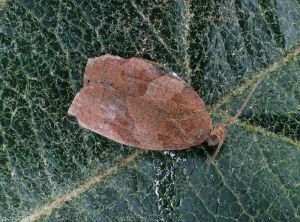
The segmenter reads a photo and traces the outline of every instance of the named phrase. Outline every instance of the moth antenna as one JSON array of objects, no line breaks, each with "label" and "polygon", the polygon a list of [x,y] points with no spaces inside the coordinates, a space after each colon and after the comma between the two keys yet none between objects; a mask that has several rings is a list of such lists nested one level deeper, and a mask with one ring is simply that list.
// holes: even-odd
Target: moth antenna
[{"label": "moth antenna", "polygon": [[207,165],[206,173],[208,173],[212,162],[214,161],[216,157],[219,152],[224,141],[224,139],[221,140],[221,142],[220,140],[216,150],[215,151],[213,155],[210,159]]},{"label": "moth antenna", "polygon": [[242,112],[245,108],[252,96],[255,91],[260,83],[262,82],[263,78],[260,78],[253,86],[251,90],[244,101],[240,107],[237,111],[234,117],[230,118],[230,119],[226,124],[226,126],[228,126],[236,122],[237,118],[241,115]]},{"label": "moth antenna", "polygon": [[[237,118],[241,115],[242,112],[245,108],[252,96],[255,91],[260,84],[262,82],[263,78],[259,78],[253,86],[251,90],[248,94],[246,98],[243,102],[239,109],[237,111],[234,117],[230,118],[230,120],[223,126],[226,128],[230,125],[236,122]],[[211,164],[215,159],[220,150],[225,138],[225,136],[221,137],[216,150],[215,151],[213,155],[209,161],[207,165],[207,168],[206,173],[208,173],[210,168]]]},{"label": "moth antenna", "polygon": [[[226,129],[229,125],[230,125],[234,123],[241,114],[249,102],[253,94],[259,85],[262,81],[263,80],[262,78],[257,81],[256,82],[253,86],[251,90],[242,104],[236,113],[234,117],[230,118],[230,120],[224,125]],[[207,165],[206,173],[208,173],[210,168],[211,163],[216,159],[216,157],[220,151],[225,138],[224,136],[219,142],[219,143],[216,150],[209,161]]]}]

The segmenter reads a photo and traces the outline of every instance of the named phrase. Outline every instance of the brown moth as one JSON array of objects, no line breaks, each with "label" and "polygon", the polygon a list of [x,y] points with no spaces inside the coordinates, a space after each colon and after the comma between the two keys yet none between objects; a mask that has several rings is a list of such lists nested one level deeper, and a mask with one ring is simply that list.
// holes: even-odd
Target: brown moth
[{"label": "brown moth", "polygon": [[227,126],[233,123],[242,111],[252,94],[250,93],[235,117],[232,118],[228,124],[220,124],[212,125],[212,119],[210,115],[207,111],[204,103],[197,93],[184,81],[156,63],[139,58],[135,58],[125,59],[117,56],[107,55],[88,59],[84,76],[84,87],[75,97],[68,111],[68,114],[75,116],[81,126],[118,142],[124,144],[144,149],[155,150],[180,150],[199,145],[206,141],[209,146],[218,146],[212,158],[212,161],[219,151],[226,136],[226,130]]}]

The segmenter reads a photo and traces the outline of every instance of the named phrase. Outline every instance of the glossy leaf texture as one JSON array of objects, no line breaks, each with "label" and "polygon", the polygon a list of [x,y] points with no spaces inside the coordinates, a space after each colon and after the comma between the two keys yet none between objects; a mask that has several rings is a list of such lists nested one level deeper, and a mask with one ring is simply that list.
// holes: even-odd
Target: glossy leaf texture
[{"label": "glossy leaf texture", "polygon": [[[300,93],[299,89],[300,63],[299,49],[300,35],[300,4],[298,0],[278,1],[247,0],[243,1],[179,1],[140,1],[136,0],[122,1],[115,0],[107,1],[76,0],[52,1],[0,1],[0,150],[0,221],[7,221],[235,221],[300,221],[300,176],[299,109]],[[79,127],[75,119],[66,114],[72,100],[83,84],[83,72],[87,59],[109,53],[127,58],[135,56],[158,62],[176,73],[192,85],[209,108],[216,122],[226,121],[235,111],[257,78],[263,80],[238,122],[230,128],[226,141],[209,174],[205,174],[208,147],[202,146],[185,151],[169,152],[140,151],[114,142]]]}]

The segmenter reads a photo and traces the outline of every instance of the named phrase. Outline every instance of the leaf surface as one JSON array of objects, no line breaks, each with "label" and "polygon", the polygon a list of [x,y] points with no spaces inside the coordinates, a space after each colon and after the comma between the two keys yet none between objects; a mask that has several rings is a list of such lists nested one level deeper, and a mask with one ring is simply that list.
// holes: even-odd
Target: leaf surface
[{"label": "leaf surface", "polygon": [[[295,0],[266,2],[259,0],[233,1],[166,1],[93,1],[89,0],[41,1],[0,1],[0,115],[0,220],[7,221],[215,221],[300,221],[300,194],[299,91],[300,61],[299,53],[300,29],[300,2]],[[218,121],[225,121],[230,113],[232,116],[256,78],[263,78],[262,82],[239,121],[230,128],[225,144],[209,174],[205,174],[208,147],[203,146],[180,152],[145,152],[121,145],[79,127],[75,119],[66,115],[68,108],[74,96],[82,86],[83,72],[87,59],[108,53],[125,57],[138,56],[158,62],[176,72],[197,90]]]}]

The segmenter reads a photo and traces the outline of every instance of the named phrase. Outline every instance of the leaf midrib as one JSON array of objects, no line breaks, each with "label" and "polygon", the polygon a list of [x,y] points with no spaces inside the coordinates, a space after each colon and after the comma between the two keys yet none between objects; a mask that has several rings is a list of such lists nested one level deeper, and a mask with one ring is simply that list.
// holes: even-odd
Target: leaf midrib
[{"label": "leaf midrib", "polygon": [[299,44],[295,46],[294,50],[293,50],[281,57],[276,61],[275,62],[264,69],[258,72],[253,74],[251,79],[249,79],[237,88],[231,91],[226,95],[218,102],[214,105],[210,107],[208,107],[208,109],[213,111],[214,112],[218,112],[216,111],[225,104],[227,104],[233,101],[236,97],[237,96],[242,94],[243,93],[256,82],[260,80],[264,81],[266,79],[270,76],[276,71],[287,64],[289,62],[300,54],[300,44]]}]

